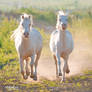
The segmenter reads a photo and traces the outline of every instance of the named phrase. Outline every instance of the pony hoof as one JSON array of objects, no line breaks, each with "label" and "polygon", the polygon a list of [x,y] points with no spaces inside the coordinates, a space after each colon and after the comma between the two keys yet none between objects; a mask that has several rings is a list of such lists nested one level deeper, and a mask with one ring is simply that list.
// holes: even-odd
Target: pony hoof
[{"label": "pony hoof", "polygon": [[57,74],[56,76],[57,80],[59,77]]},{"label": "pony hoof", "polygon": [[36,75],[33,79],[33,80],[37,81],[37,77]]},{"label": "pony hoof", "polygon": [[62,79],[61,82],[64,83],[65,81],[65,79]]},{"label": "pony hoof", "polygon": [[29,76],[30,74],[30,72],[26,72],[26,75]]},{"label": "pony hoof", "polygon": [[71,71],[68,69],[67,68],[66,73],[69,73]]},{"label": "pony hoof", "polygon": [[30,78],[34,78],[34,75],[30,75]]},{"label": "pony hoof", "polygon": [[59,73],[59,76],[62,76],[62,73]]},{"label": "pony hoof", "polygon": [[22,77],[26,80],[27,78],[28,80],[28,76],[25,75],[25,76]]}]

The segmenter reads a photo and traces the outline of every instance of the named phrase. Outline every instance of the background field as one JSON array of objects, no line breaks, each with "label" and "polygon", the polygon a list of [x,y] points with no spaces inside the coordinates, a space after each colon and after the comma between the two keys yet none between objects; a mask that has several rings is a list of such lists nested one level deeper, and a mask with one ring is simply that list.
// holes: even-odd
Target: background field
[{"label": "background field", "polygon": [[[11,10],[14,9],[18,9],[22,7],[29,8],[30,6],[34,8],[45,10],[49,10],[47,9],[51,10],[55,10],[64,8],[65,9],[81,9],[92,8],[92,0],[84,0],[86,1],[82,0],[53,0],[55,1],[51,0],[8,0],[10,1],[5,0],[1,1],[3,0],[0,0],[0,6],[2,10],[9,10],[7,9]],[[5,8],[6,6],[7,8],[8,9]]]},{"label": "background field", "polygon": [[[92,13],[91,0],[84,1],[82,0],[63,0],[63,4],[61,0],[30,0],[25,0],[27,1],[21,0],[23,1],[22,3],[16,0],[11,0],[7,1],[3,0],[3,1],[0,0],[0,10],[1,8],[0,15],[0,92],[91,92],[92,90],[92,51],[91,53],[92,45]],[[38,70],[38,81],[36,82],[30,79],[26,80],[26,81],[22,79],[19,69],[19,64],[16,50],[15,49],[14,43],[10,38],[11,35],[13,30],[16,29],[19,23],[20,19],[20,15],[25,12],[33,15],[34,23],[34,27],[39,30],[43,38],[43,48],[41,57],[39,61]],[[50,35],[53,30],[55,30],[55,29],[57,10],[62,9],[63,9],[65,12],[67,8],[70,12],[68,20],[68,28],[71,33],[72,33],[74,41],[74,50],[72,54],[70,55],[69,62],[70,69],[71,71],[69,75],[65,75],[67,76],[66,81],[65,83],[61,83],[60,80],[56,80],[55,73],[55,64],[50,51],[49,48],[49,43]],[[62,66],[63,64],[63,59],[62,61]]]}]

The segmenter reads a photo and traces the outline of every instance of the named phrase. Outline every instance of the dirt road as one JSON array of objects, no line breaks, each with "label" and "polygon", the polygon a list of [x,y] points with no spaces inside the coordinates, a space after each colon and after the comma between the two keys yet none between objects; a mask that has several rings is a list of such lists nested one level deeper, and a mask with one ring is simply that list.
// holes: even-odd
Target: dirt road
[{"label": "dirt road", "polygon": [[[70,56],[69,61],[68,61],[70,69],[70,73],[65,75],[68,77],[69,77],[73,75],[80,74],[82,74],[84,70],[92,69],[92,65],[91,58],[92,53],[90,52],[91,46],[88,40],[87,41],[86,39],[84,44],[82,40],[78,41],[80,40],[77,41],[77,39],[75,43],[74,41],[75,47],[74,45],[74,49],[71,55]],[[55,71],[56,72],[55,70],[56,66],[55,68],[55,63],[53,58],[50,54],[50,56],[45,56],[44,58],[42,55],[39,61],[38,68],[38,82],[41,78],[45,78],[50,80],[54,80],[56,79],[56,75]],[[61,70],[63,66],[63,62],[64,62],[62,58],[61,61],[62,65],[61,63]],[[29,79],[25,82],[30,82],[31,80]],[[51,53],[50,51],[49,53]]]}]

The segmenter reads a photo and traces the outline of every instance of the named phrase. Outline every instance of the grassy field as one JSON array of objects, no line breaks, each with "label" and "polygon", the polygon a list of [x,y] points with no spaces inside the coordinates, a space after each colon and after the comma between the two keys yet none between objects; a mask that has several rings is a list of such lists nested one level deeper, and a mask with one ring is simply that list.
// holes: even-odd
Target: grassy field
[{"label": "grassy field", "polygon": [[[43,78],[38,82],[30,82],[26,83],[26,81],[22,79],[22,78],[19,71],[19,64],[18,60],[17,53],[14,46],[14,42],[10,40],[10,36],[11,36],[13,30],[18,27],[18,22],[15,17],[15,19],[14,20],[12,13],[9,14],[13,17],[10,17],[8,20],[7,16],[3,16],[3,13],[0,19],[1,20],[0,23],[0,92],[91,92],[92,90],[92,68],[88,69],[90,68],[83,69],[87,71],[81,71],[82,74],[78,74],[67,78],[65,83],[62,83],[58,80],[54,80],[52,81],[48,79]],[[81,52],[86,54],[83,60],[85,59],[85,57],[87,61],[86,65],[85,63],[83,63],[83,66],[87,65],[88,63],[88,66],[92,66],[91,59],[92,61],[92,54],[90,51],[92,48],[92,30],[92,16],[91,11],[89,14],[89,11],[76,11],[78,12],[73,12],[69,17],[69,24],[68,28],[72,34],[74,39],[75,44],[75,51],[73,55],[74,56],[77,58],[82,57]],[[35,22],[38,21],[37,23],[41,23],[42,21],[46,21],[46,24],[48,24],[54,27],[56,20],[56,13],[51,11],[42,11],[44,12],[34,9],[35,10],[30,9],[26,9],[22,8],[22,9],[16,11],[17,14],[22,14],[20,13],[25,12],[33,15],[34,16],[34,20]],[[51,59],[47,57],[51,57],[51,54],[49,48],[49,44],[50,34],[46,32],[48,32],[49,31],[42,28],[40,24],[37,28],[41,34],[43,38],[43,42],[44,44],[41,59],[44,58],[45,61],[47,58],[51,60]],[[71,58],[76,62],[77,60],[74,59],[75,57]],[[82,61],[82,60],[78,61],[80,62]],[[78,46],[79,47],[77,48],[76,46]],[[78,53],[78,50],[80,52]],[[74,15],[73,17],[71,16]],[[78,42],[79,44],[76,43]],[[77,49],[80,48],[82,49]],[[41,28],[38,28],[39,27]],[[80,45],[81,44],[83,45]],[[77,57],[76,55],[77,54]]]}]

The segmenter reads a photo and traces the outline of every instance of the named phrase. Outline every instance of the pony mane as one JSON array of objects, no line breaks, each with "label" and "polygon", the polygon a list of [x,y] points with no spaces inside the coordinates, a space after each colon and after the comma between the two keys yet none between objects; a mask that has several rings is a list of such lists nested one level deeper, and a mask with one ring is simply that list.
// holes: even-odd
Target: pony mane
[{"label": "pony mane", "polygon": [[17,34],[19,34],[19,30],[21,30],[21,27],[18,27],[18,28],[14,30],[12,35],[11,35],[10,39],[13,40],[16,38]]}]

